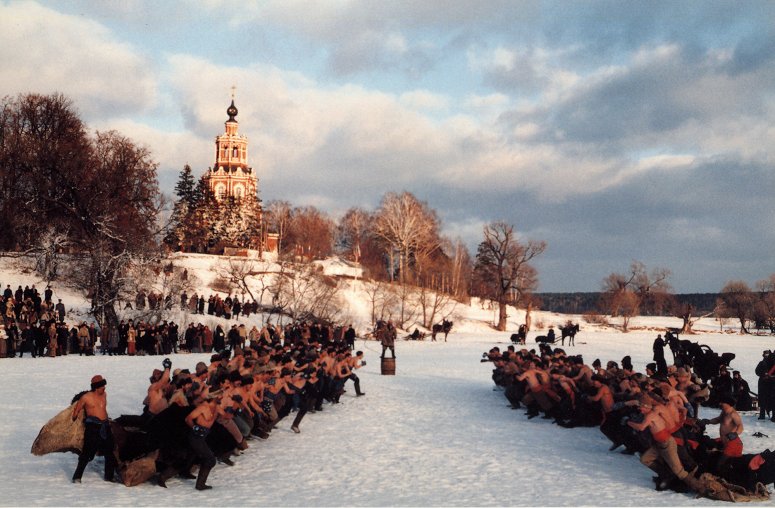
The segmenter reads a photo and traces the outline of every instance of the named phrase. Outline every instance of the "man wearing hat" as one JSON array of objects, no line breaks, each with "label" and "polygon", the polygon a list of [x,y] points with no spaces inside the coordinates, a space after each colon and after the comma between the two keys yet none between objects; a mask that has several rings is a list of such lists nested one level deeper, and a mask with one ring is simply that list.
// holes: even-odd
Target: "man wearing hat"
[{"label": "man wearing hat", "polygon": [[[208,490],[213,488],[206,484],[210,471],[216,464],[216,459],[215,455],[206,442],[206,438],[217,417],[225,414],[219,403],[222,393],[217,391],[206,394],[190,414],[186,417],[185,421],[190,430],[188,441],[191,449],[200,462],[200,466],[195,486],[196,490]],[[163,487],[165,478],[160,478],[159,484]]]},{"label": "man wearing hat", "polygon": [[775,378],[772,377],[775,372],[775,357],[769,349],[762,352],[762,360],[756,365],[755,373],[758,377],[758,392],[760,413],[758,420],[764,420],[769,415],[775,423],[775,413],[773,413],[773,406],[775,406]]},{"label": "man wearing hat", "polygon": [[84,410],[86,416],[84,422],[85,427],[83,448],[80,454],[77,466],[72,479],[72,483],[81,483],[81,479],[86,466],[94,457],[98,449],[104,455],[105,461],[104,477],[105,481],[112,481],[114,476],[116,461],[114,453],[114,445],[107,414],[107,401],[105,389],[107,382],[99,373],[91,378],[91,390],[80,397],[73,408],[72,417],[74,422]]}]

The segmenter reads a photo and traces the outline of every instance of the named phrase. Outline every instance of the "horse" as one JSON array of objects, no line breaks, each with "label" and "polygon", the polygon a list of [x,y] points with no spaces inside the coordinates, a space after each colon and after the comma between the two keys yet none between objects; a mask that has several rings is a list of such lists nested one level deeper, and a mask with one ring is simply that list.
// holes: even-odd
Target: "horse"
[{"label": "horse", "polygon": [[436,337],[437,333],[444,332],[445,343],[447,340],[447,336],[451,330],[454,322],[444,319],[441,324],[434,324],[432,327],[432,341],[436,341]]},{"label": "horse", "polygon": [[578,334],[579,328],[579,323],[575,324],[569,324],[564,327],[560,326],[561,334],[561,338],[562,344],[564,347],[564,342],[567,336],[569,339],[569,345],[575,345],[575,336],[577,332]]}]

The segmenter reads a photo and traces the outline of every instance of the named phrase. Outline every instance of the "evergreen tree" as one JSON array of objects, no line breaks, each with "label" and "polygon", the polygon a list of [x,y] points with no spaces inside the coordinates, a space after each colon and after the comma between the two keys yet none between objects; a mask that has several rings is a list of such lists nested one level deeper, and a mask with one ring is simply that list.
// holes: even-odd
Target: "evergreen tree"
[{"label": "evergreen tree", "polygon": [[175,193],[179,201],[185,201],[190,209],[192,209],[196,206],[197,200],[197,191],[196,182],[193,176],[191,168],[188,164],[186,164],[180,174],[179,179],[175,187]]},{"label": "evergreen tree", "polygon": [[195,195],[196,197],[196,204],[195,211],[189,223],[190,230],[196,239],[197,250],[205,252],[209,251],[219,243],[220,239],[219,226],[221,212],[219,204],[214,194],[209,188],[203,176],[197,183]]},{"label": "evergreen tree", "polygon": [[234,247],[240,247],[239,243],[242,231],[242,222],[241,218],[240,201],[230,196],[221,201],[221,212],[219,216],[219,225],[218,229],[220,242],[225,246]]},{"label": "evergreen tree", "polygon": [[164,239],[165,244],[174,249],[178,249],[185,250],[194,248],[192,244],[192,237],[196,236],[191,227],[191,220],[198,201],[196,194],[197,190],[190,165],[186,164],[180,173],[178,181],[175,187],[175,193],[178,198],[173,205],[173,211],[170,220],[170,228],[168,233]]},{"label": "evergreen tree", "polygon": [[238,238],[238,243],[240,247],[249,248],[258,248],[258,244],[262,236],[261,224],[262,214],[261,203],[255,195],[248,195],[240,201],[241,210],[240,221],[240,232]]}]

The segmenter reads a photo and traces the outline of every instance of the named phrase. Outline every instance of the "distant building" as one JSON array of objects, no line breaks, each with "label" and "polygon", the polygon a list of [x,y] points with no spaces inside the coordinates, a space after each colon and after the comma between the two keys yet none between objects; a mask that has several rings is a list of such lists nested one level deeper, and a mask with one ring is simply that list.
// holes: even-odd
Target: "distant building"
[{"label": "distant building", "polygon": [[257,217],[261,225],[260,229],[261,234],[251,240],[251,247],[262,253],[276,253],[278,246],[278,234],[267,233],[264,214],[258,194],[258,178],[256,172],[248,164],[248,140],[246,136],[238,132],[238,123],[236,119],[238,112],[232,97],[231,105],[226,110],[228,117],[225,123],[225,132],[215,138],[215,165],[209,168],[203,178],[212,193],[220,203],[231,198],[244,209],[250,207],[256,210]]}]

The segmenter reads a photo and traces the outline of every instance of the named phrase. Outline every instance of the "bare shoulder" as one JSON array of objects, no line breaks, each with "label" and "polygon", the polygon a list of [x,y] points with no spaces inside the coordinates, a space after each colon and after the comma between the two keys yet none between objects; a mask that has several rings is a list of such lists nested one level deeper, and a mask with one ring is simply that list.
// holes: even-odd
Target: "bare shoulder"
[{"label": "bare shoulder", "polygon": [[84,394],[80,399],[81,402],[85,404],[89,404],[94,402],[96,398],[96,396],[95,392],[91,391],[89,391]]}]

